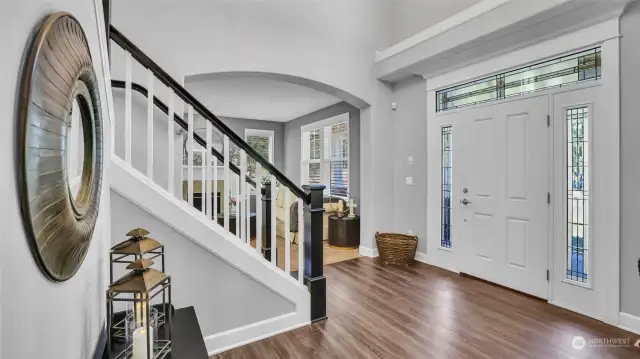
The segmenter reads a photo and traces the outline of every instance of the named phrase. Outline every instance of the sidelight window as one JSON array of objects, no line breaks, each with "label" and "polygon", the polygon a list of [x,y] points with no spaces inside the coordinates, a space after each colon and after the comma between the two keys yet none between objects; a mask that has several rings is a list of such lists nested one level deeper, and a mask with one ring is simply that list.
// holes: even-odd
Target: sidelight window
[{"label": "sidelight window", "polygon": [[442,182],[441,195],[441,247],[446,248],[451,248],[452,241],[451,226],[451,205],[452,183],[452,126],[446,126],[441,128],[441,177]]},{"label": "sidelight window", "polygon": [[587,284],[588,280],[589,222],[589,155],[588,146],[589,130],[588,125],[589,107],[579,107],[565,110],[567,138],[567,161],[568,165],[567,172],[567,267],[566,279]]}]

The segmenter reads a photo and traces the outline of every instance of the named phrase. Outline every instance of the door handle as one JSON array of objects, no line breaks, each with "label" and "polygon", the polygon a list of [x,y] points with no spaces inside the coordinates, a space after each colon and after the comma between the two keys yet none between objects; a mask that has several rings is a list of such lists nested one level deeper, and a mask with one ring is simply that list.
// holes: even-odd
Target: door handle
[{"label": "door handle", "polygon": [[471,203],[472,203],[472,202],[466,199],[462,199],[464,200],[461,200],[461,202],[463,205],[467,205]]}]

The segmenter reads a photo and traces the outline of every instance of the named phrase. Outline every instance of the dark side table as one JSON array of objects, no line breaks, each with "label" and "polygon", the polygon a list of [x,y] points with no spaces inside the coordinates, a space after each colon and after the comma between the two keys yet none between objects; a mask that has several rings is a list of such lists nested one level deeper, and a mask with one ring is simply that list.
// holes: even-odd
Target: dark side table
[{"label": "dark side table", "polygon": [[358,248],[360,244],[360,217],[356,216],[351,218],[346,215],[340,218],[336,214],[328,217],[328,242],[330,246],[341,248]]}]

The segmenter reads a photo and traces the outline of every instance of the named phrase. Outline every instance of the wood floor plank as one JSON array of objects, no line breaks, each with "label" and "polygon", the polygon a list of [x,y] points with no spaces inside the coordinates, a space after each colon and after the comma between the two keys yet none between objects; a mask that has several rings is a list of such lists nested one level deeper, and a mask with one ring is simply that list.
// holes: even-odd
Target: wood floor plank
[{"label": "wood floor plank", "polygon": [[[523,359],[640,359],[640,349],[633,346],[640,336],[509,290],[421,263],[406,267],[382,266],[377,259],[358,258],[326,266],[328,320],[285,333],[214,356],[210,359],[370,359],[422,358]],[[630,344],[621,346],[588,345],[580,350],[573,348],[572,341],[576,335],[587,339],[628,339]]]},{"label": "wood floor plank", "polygon": [[[327,241],[323,241],[323,261],[325,265],[352,259],[359,257],[359,251],[357,248],[353,249],[342,249],[329,246]],[[277,236],[277,244],[276,249],[278,253],[277,258],[277,266],[284,270],[285,266],[285,240],[283,237]],[[298,244],[292,243],[290,246],[291,271],[298,271]],[[256,239],[252,238],[250,244],[254,249],[256,244]]]}]

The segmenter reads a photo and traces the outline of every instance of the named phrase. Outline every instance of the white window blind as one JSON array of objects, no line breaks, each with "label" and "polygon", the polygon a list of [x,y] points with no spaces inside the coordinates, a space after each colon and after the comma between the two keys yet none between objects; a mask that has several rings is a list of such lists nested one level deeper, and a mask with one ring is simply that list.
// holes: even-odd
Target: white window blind
[{"label": "white window blind", "polygon": [[325,184],[327,188],[325,193],[337,196],[348,197],[349,181],[349,129],[348,122],[339,122],[302,132],[302,150],[303,156],[302,177],[304,183],[315,184]]},{"label": "white window blind", "polygon": [[348,122],[332,125],[330,128],[330,136],[331,150],[329,166],[330,164],[330,195],[348,197],[349,170],[349,139]]}]

